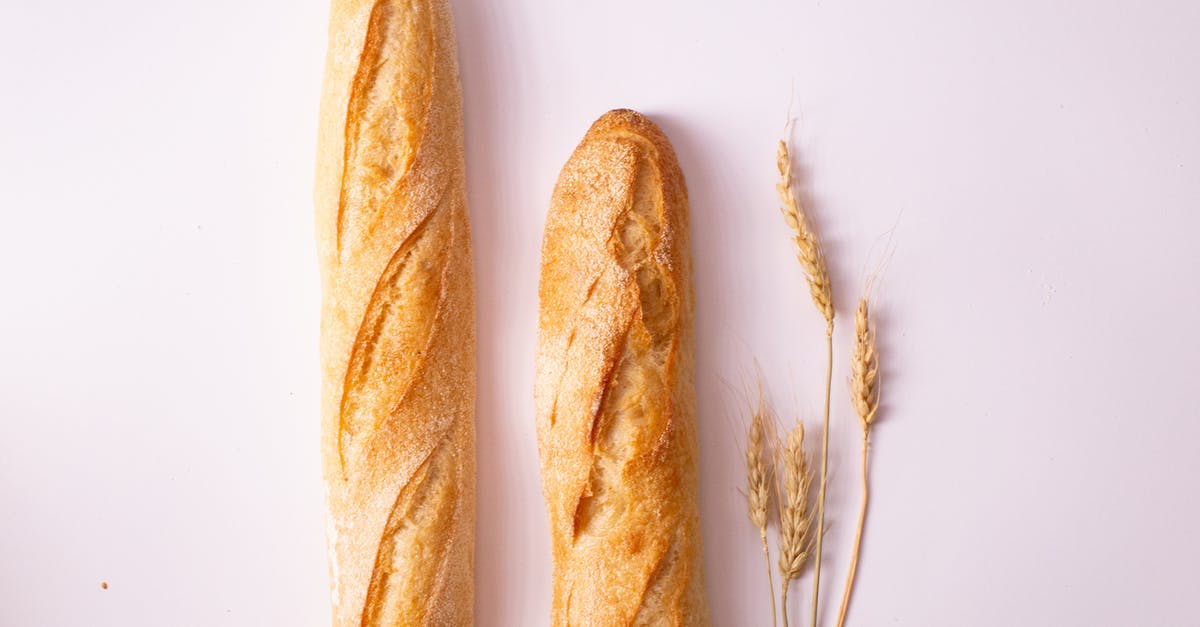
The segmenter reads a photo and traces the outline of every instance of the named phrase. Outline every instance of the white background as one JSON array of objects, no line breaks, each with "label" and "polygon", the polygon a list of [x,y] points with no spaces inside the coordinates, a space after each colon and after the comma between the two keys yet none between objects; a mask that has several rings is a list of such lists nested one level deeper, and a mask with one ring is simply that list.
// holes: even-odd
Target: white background
[{"label": "white background", "polygon": [[[804,186],[829,252],[839,313],[825,607],[834,608],[844,572],[856,499],[856,425],[845,396],[849,313],[867,275],[887,260],[877,296],[885,405],[873,442],[873,501],[852,622],[858,625],[1195,625],[1200,421],[1197,413],[1200,148],[1200,4],[1193,2],[811,2],[581,2],[456,0],[479,303],[477,615],[479,625],[545,625],[550,587],[547,524],[540,495],[532,402],[537,277],[542,223],[557,172],[592,120],[609,107],[637,107],[660,123],[676,146],[691,192],[697,297],[701,487],[708,593],[715,625],[763,625],[768,616],[762,559],[740,495],[741,390],[758,359],[772,398],[785,419],[801,414],[816,433],[824,366],[821,323],[809,303],[774,197],[774,149],[791,112]],[[329,614],[318,447],[318,287],[310,194],[328,7],[323,1],[112,2],[8,2],[0,27],[0,625],[326,625]],[[807,612],[808,580],[794,594],[793,617]]]}]

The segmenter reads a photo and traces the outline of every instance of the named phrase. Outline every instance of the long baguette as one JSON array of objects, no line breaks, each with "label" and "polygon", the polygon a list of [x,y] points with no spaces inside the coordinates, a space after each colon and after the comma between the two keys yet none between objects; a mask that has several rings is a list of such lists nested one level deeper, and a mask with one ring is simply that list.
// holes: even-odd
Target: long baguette
[{"label": "long baguette", "polygon": [[543,486],[551,524],[554,567],[552,625],[707,625],[708,617],[704,595],[697,499],[697,455],[692,346],[693,306],[688,230],[688,202],[684,179],[667,138],[652,122],[636,112],[616,109],[596,121],[564,167],[555,189],[545,231],[541,274],[536,399]]},{"label": "long baguette", "polygon": [[316,197],[318,244],[323,286],[321,349],[324,375],[322,443],[329,514],[328,535],[335,626],[418,625],[470,625],[473,602],[475,336],[471,249],[465,191],[461,101],[452,19],[446,0],[333,0],[326,74],[321,113]]}]

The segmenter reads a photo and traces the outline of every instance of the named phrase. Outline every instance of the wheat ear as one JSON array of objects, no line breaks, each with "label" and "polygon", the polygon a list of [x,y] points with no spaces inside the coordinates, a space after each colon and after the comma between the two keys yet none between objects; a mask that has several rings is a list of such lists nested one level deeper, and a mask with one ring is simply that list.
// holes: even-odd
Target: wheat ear
[{"label": "wheat ear", "polygon": [[793,175],[791,157],[786,143],[781,140],[778,145],[777,166],[781,178],[777,185],[777,191],[782,203],[781,211],[788,226],[793,232],[793,238],[798,250],[797,257],[803,269],[813,302],[828,324],[832,326],[834,314],[830,283],[825,256],[819,241],[792,188]]},{"label": "wheat ear", "polygon": [[874,332],[870,321],[868,301],[866,296],[859,301],[855,316],[855,342],[851,368],[851,402],[859,417],[862,430],[862,471],[861,480],[862,494],[859,514],[849,569],[845,583],[837,625],[843,627],[848,609],[855,578],[868,504],[868,447],[870,431],[874,423],[879,406],[878,369],[878,359]]},{"label": "wheat ear", "polygon": [[782,608],[784,627],[788,626],[788,592],[791,581],[797,579],[810,556],[813,543],[812,530],[813,517],[809,503],[812,478],[811,466],[804,450],[804,425],[798,422],[795,428],[788,434],[786,444],[782,445],[783,468],[784,472],[780,517],[780,551],[779,566],[782,580],[781,585]]},{"label": "wheat ear", "polygon": [[776,188],[782,203],[781,210],[788,225],[794,233],[793,237],[798,250],[798,259],[803,269],[813,302],[826,320],[827,366],[822,441],[821,468],[817,513],[817,525],[811,625],[816,627],[818,615],[819,593],[824,529],[828,463],[828,447],[830,412],[830,399],[833,364],[832,338],[834,327],[834,311],[829,273],[820,243],[792,188],[792,163],[786,142],[780,140],[777,154],[777,165],[781,178]]},{"label": "wheat ear", "polygon": [[745,457],[747,472],[747,497],[749,516],[753,524],[758,528],[767,571],[772,613],[772,626],[776,625],[776,613],[771,564],[767,539],[767,531],[770,491],[773,467],[768,467],[766,446],[765,421],[768,411],[760,387],[758,404],[752,414],[748,430]]}]

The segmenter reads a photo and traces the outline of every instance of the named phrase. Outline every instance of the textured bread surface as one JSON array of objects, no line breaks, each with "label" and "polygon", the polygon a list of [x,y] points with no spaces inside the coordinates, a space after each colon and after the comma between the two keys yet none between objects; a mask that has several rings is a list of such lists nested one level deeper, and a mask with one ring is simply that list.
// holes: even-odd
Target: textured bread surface
[{"label": "textured bread surface", "polygon": [[688,201],[683,177],[668,139],[651,121],[636,112],[616,109],[595,122],[564,167],[554,191],[543,242],[536,387],[537,425],[544,492],[551,525],[554,573],[552,625],[707,625],[708,615],[704,596],[697,491],[697,446],[693,376],[692,319],[693,302],[688,232]]},{"label": "textured bread surface", "polygon": [[464,173],[461,100],[452,18],[445,0],[333,0],[319,137],[316,201],[318,245],[323,287],[321,345],[323,373],[322,444],[329,515],[328,530],[334,626],[469,625],[472,621],[473,591],[475,342],[473,280]]}]

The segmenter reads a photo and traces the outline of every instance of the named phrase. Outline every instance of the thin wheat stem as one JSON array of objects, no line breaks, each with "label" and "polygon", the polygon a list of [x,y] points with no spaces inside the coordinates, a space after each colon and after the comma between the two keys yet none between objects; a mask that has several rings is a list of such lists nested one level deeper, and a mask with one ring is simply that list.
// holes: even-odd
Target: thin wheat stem
[{"label": "thin wheat stem", "polygon": [[787,603],[788,595],[788,591],[790,580],[785,578],[782,583],[782,600],[783,626],[788,627],[788,607]]},{"label": "thin wheat stem", "polygon": [[828,454],[830,415],[830,398],[832,378],[833,358],[832,338],[833,334],[833,322],[831,317],[827,323],[827,369],[823,427],[820,485],[817,514],[818,524],[816,538],[816,544],[814,570],[813,596],[811,618],[811,627],[816,627],[818,617],[819,593],[825,518],[824,514],[826,498],[828,463]]},{"label": "thin wheat stem", "polygon": [[837,627],[843,627],[848,609],[855,579],[866,515],[868,506],[868,451],[869,431],[864,430],[862,441],[862,469],[861,482],[862,496],[851,558],[837,623]]},{"label": "thin wheat stem", "polygon": [[[764,527],[761,531],[761,540],[768,578],[768,589],[770,593],[772,618],[772,627],[776,626],[776,610],[772,570],[772,566],[769,553],[766,531]],[[784,624],[787,625],[786,606],[784,609]]]}]

